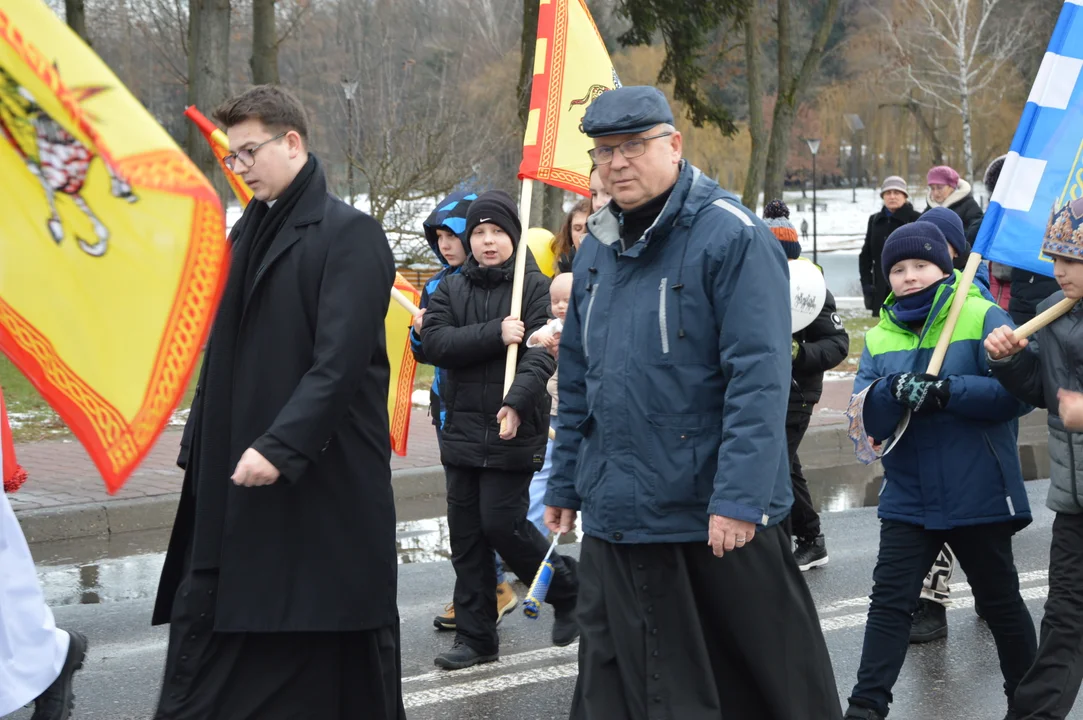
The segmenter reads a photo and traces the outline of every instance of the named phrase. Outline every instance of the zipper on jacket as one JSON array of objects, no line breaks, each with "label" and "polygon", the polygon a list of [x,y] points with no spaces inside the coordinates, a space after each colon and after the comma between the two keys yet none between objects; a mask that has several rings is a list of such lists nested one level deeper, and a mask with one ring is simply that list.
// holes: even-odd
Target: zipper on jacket
[{"label": "zipper on jacket", "polygon": [[666,287],[668,278],[662,278],[659,287],[659,325],[662,351],[663,355],[669,355],[669,350],[668,329],[666,303]]},{"label": "zipper on jacket", "polygon": [[597,293],[598,283],[594,283],[589,290],[590,294],[590,299],[588,303],[587,311],[584,320],[582,331],[582,337],[584,356],[590,358],[589,349],[589,327],[593,308]]},{"label": "zipper on jacket", "polygon": [[1013,501],[1007,488],[1007,476],[1004,467],[998,454],[992,442],[989,438],[987,434],[983,433],[983,437],[1000,470],[1002,478],[1004,481],[1004,488],[1006,500],[1010,515],[1014,517],[1016,514]]},{"label": "zipper on jacket", "polygon": [[1080,502],[1077,489],[1076,466],[1073,437],[1073,433],[1065,430],[1067,435],[1069,455],[1069,463],[1072,493],[1074,501],[1078,507],[1083,507]]},{"label": "zipper on jacket", "polygon": [[[484,437],[482,467],[487,467],[489,449],[490,427],[489,422],[484,423],[485,430]],[[484,398],[484,389],[488,384],[488,375],[489,363],[486,362],[483,369],[482,392]],[[484,312],[486,317],[489,315],[489,306],[491,290],[487,288]],[[482,404],[484,410],[484,400]]]}]

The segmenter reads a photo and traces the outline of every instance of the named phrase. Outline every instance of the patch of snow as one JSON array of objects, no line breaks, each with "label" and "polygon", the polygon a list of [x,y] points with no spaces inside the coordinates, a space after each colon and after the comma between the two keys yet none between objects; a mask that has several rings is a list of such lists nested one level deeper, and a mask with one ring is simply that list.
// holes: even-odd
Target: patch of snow
[{"label": "patch of snow", "polygon": [[411,401],[413,406],[417,407],[428,408],[430,401],[430,395],[428,390],[419,390],[414,390],[411,396]]},{"label": "patch of snow", "polygon": [[184,409],[175,411],[171,417],[168,424],[170,426],[179,426],[183,427],[187,422],[190,412],[190,408]]}]

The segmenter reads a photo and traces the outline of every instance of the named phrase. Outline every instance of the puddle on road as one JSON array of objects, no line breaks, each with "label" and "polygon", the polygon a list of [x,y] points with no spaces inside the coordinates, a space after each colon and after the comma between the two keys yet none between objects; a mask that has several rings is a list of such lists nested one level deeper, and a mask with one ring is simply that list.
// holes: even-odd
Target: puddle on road
[{"label": "puddle on road", "polygon": [[[151,531],[37,545],[32,549],[38,564],[38,572],[47,603],[52,606],[94,604],[154,598],[164,559],[163,549],[168,541],[168,531]],[[397,523],[397,551],[399,564],[408,564],[446,561],[450,559],[450,542],[446,516]],[[578,542],[578,535],[574,533],[561,539],[561,544]]]}]

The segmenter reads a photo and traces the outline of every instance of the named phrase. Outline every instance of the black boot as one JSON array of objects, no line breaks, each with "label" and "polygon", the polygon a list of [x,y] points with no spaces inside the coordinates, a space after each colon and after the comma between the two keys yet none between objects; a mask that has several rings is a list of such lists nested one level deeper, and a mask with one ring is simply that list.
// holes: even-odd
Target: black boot
[{"label": "black boot", "polygon": [[499,653],[487,654],[479,653],[464,643],[457,640],[451,649],[435,658],[434,664],[439,667],[450,670],[459,670],[483,663],[493,662],[499,659]]},{"label": "black boot", "polygon": [[914,614],[910,634],[909,642],[913,644],[920,644],[947,637],[948,631],[946,619],[946,608],[942,604],[926,599],[921,599],[917,609]]},{"label": "black boot", "polygon": [[842,720],[884,720],[884,717],[874,710],[867,708],[850,704]]},{"label": "black boot", "polygon": [[794,551],[794,558],[799,568],[803,573],[814,567],[821,567],[827,565],[829,560],[824,536],[821,534],[810,540],[798,539]]},{"label": "black boot", "polygon": [[563,570],[559,572],[562,582],[571,583],[576,589],[575,597],[553,602],[554,620],[552,631],[552,642],[554,646],[563,647],[569,645],[577,639],[580,633],[576,613],[578,582],[578,562],[573,558],[562,556]]},{"label": "black boot", "polygon": [[88,647],[87,637],[76,631],[67,631],[70,637],[68,652],[60,673],[56,679],[35,701],[35,712],[30,720],[69,720],[74,704],[73,679],[75,672],[82,668]]}]

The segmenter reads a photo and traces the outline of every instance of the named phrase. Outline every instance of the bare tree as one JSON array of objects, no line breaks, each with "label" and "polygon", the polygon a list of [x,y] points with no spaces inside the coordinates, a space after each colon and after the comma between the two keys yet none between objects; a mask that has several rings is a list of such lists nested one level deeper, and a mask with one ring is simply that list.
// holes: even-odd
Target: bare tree
[{"label": "bare tree", "polygon": [[749,109],[748,129],[751,140],[751,153],[742,195],[742,204],[751,209],[755,209],[758,201],[758,195],[763,177],[767,150],[767,135],[763,102],[763,87],[762,83],[763,67],[762,53],[760,47],[762,41],[761,28],[758,19],[758,2],[750,2],[742,20],[745,33],[744,43]]},{"label": "bare tree", "polygon": [[252,0],[252,14],[253,32],[252,51],[250,62],[254,84],[279,84],[278,51],[278,43],[275,13],[277,0]]},{"label": "bare tree", "polygon": [[[230,91],[229,71],[230,17],[230,0],[189,0],[188,102],[209,115],[214,108],[228,99]],[[231,197],[228,183],[207,143],[193,124],[188,127],[187,152],[199,168],[211,181],[223,199]]]},{"label": "bare tree", "polygon": [[86,22],[85,0],[65,0],[65,14],[67,23],[71,28],[77,34],[89,45],[91,44],[87,33]]},{"label": "bare tree", "polygon": [[963,162],[967,178],[974,178],[975,166],[972,132],[974,102],[977,95],[989,92],[1000,98],[1005,87],[999,80],[1000,70],[1015,57],[1028,36],[1024,23],[997,23],[994,19],[999,7],[1001,11],[1008,9],[1009,0],[908,0],[892,4],[890,12],[874,7],[882,22],[884,33],[898,57],[897,66],[911,89],[916,90],[912,97],[914,102],[951,111],[959,116],[961,124]]},{"label": "bare tree", "polygon": [[818,69],[830,34],[838,15],[840,0],[825,0],[823,13],[800,67],[796,72],[793,66],[795,31],[792,14],[791,0],[778,0],[776,21],[778,32],[778,93],[774,111],[766,162],[764,184],[764,201],[782,197],[787,160],[789,156],[789,145],[800,94],[807,91],[813,77]]}]

